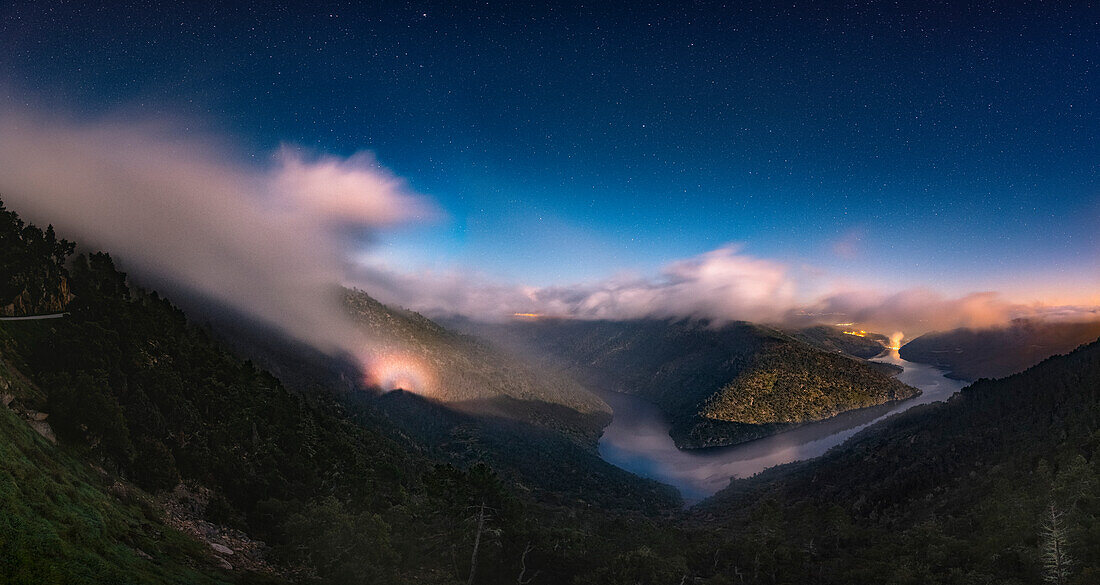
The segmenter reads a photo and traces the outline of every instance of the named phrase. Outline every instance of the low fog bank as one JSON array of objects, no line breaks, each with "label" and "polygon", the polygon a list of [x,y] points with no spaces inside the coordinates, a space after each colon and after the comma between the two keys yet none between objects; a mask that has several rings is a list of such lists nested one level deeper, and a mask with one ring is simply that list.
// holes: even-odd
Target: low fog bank
[{"label": "low fog bank", "polygon": [[352,277],[357,285],[372,291],[382,302],[395,303],[436,318],[460,317],[491,323],[507,321],[518,317],[617,320],[690,317],[710,320],[717,325],[733,321],[750,321],[785,327],[803,327],[818,324],[858,325],[863,329],[912,338],[928,332],[961,328],[999,328],[1021,318],[1058,321],[1100,320],[1100,311],[1096,307],[1050,306],[1012,302],[996,292],[979,292],[952,298],[922,287],[892,292],[834,289],[807,296],[804,291],[822,288],[813,272],[792,269],[779,262],[751,257],[732,245],[696,256],[670,263],[656,275],[614,278],[572,285],[537,287],[500,283],[484,277],[460,272],[404,272],[384,265],[365,262],[355,266]]}]

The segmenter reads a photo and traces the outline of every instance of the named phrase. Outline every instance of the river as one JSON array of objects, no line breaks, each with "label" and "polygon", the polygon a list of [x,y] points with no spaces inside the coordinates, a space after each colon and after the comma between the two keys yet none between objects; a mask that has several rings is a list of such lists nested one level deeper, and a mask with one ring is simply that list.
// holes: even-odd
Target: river
[{"label": "river", "polygon": [[691,503],[711,495],[728,485],[730,478],[748,477],[775,465],[816,457],[846,440],[861,430],[889,416],[917,405],[945,400],[967,383],[945,377],[944,372],[934,367],[902,360],[896,350],[889,350],[874,360],[904,367],[897,379],[923,391],[921,395],[904,401],[842,414],[825,421],[809,424],[781,434],[734,446],[696,450],[679,450],[668,433],[670,424],[656,406],[642,399],[621,393],[605,392],[599,395],[613,408],[613,419],[600,439],[599,452],[606,461],[636,474],[677,487],[686,502]]}]

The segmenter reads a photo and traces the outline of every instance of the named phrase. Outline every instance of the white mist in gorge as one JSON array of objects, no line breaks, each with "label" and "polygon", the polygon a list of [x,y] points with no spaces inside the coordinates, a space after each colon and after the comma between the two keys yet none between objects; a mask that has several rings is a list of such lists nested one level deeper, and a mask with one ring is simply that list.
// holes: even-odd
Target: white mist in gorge
[{"label": "white mist in gorge", "polygon": [[363,340],[344,315],[339,286],[343,279],[344,255],[351,246],[344,234],[374,230],[397,223],[425,220],[439,214],[430,202],[405,190],[404,183],[379,168],[367,154],[347,158],[313,157],[291,147],[282,147],[266,164],[252,165],[217,138],[186,131],[181,125],[154,120],[136,121],[114,117],[80,120],[8,106],[0,111],[0,194],[7,205],[32,221],[55,224],[61,235],[110,251],[131,268],[210,297],[275,326],[298,339],[326,351],[360,352]]}]

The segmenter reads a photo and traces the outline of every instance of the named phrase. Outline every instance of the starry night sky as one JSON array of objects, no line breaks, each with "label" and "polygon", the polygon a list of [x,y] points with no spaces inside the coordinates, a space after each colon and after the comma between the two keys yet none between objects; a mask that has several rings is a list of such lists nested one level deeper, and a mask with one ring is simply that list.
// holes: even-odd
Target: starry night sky
[{"label": "starry night sky", "polygon": [[9,2],[0,8],[0,90],[10,100],[28,96],[87,112],[170,112],[222,133],[260,164],[282,142],[346,156],[364,150],[446,211],[446,220],[383,235],[374,252],[410,268],[458,266],[508,280],[542,284],[599,278],[621,270],[650,271],[663,264],[737,241],[748,254],[898,286],[927,285],[949,293],[991,289],[1076,303],[1100,297],[1100,192],[1097,163],[1100,159],[1100,7],[1094,5],[952,2],[696,3],[544,4],[381,2],[372,8],[331,2],[316,8],[245,2],[214,10],[190,5]]}]

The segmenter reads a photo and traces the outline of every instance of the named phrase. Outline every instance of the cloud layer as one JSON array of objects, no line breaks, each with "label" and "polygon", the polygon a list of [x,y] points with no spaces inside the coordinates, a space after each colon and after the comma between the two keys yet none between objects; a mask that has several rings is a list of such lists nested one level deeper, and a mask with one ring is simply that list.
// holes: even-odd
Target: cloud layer
[{"label": "cloud layer", "polygon": [[323,350],[360,351],[363,341],[341,311],[339,284],[358,285],[383,301],[435,315],[460,315],[495,321],[522,312],[591,320],[681,316],[791,324],[855,322],[880,331],[904,330],[909,337],[928,330],[999,325],[1017,317],[1099,318],[1094,309],[1041,307],[1010,302],[994,292],[980,292],[952,299],[926,289],[880,292],[831,285],[820,271],[747,255],[732,245],[670,263],[655,274],[614,277],[572,285],[533,287],[501,283],[471,272],[408,272],[368,261],[348,268],[347,260],[363,234],[396,224],[439,218],[442,213],[363,153],[349,158],[313,156],[286,145],[258,166],[212,137],[185,131],[181,125],[117,118],[81,121],[0,105],[0,194],[10,207],[37,223],[54,223],[64,235],[112,252],[129,268],[203,294],[267,322]]},{"label": "cloud layer", "polygon": [[144,272],[208,296],[261,319],[323,350],[353,349],[357,336],[342,314],[338,285],[342,278],[344,246],[341,235],[348,228],[367,230],[436,214],[430,203],[406,191],[402,183],[378,168],[366,154],[346,159],[326,157],[310,159],[292,148],[283,148],[265,166],[250,165],[211,136],[198,136],[178,126],[107,118],[94,121],[75,121],[8,106],[0,111],[0,192],[7,205],[35,223],[54,223],[62,234],[86,244],[111,251],[131,269]]},{"label": "cloud layer", "polygon": [[908,338],[929,331],[965,327],[980,328],[1001,325],[1019,317],[1077,320],[1100,318],[1094,307],[1055,307],[1011,302],[995,292],[980,292],[951,298],[931,290],[918,288],[892,292],[848,289],[823,282],[822,273],[742,254],[737,246],[726,246],[697,256],[672,262],[654,276],[621,277],[568,286],[532,287],[504,285],[476,275],[459,272],[405,273],[365,261],[355,272],[356,283],[384,300],[436,316],[462,315],[480,320],[499,321],[521,313],[580,319],[628,319],[648,317],[698,317],[720,322],[741,320],[798,326],[822,323],[856,322],[869,329],[888,332],[903,330]]},{"label": "cloud layer", "polygon": [[595,319],[626,319],[646,317],[696,316],[727,320],[777,320],[796,306],[796,284],[782,264],[740,254],[736,246],[727,246],[698,256],[670,263],[655,277],[616,277],[590,284],[538,288],[497,284],[477,275],[459,272],[443,273],[401,273],[379,265],[366,263],[360,266],[355,278],[360,285],[385,299],[435,315],[459,314],[489,320],[504,318],[516,313],[538,313],[567,317]]}]

